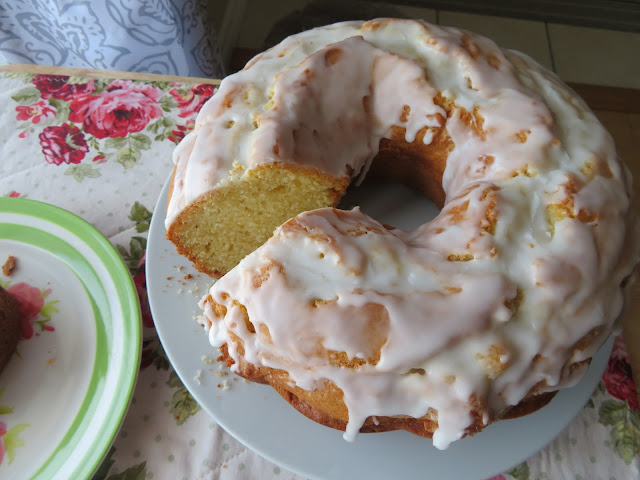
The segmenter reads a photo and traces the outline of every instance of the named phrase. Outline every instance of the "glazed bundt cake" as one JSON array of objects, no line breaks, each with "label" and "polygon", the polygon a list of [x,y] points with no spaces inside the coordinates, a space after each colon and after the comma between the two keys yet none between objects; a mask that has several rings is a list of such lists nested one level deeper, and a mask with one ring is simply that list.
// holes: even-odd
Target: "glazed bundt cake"
[{"label": "glazed bundt cake", "polygon": [[[203,325],[236,374],[271,385],[296,408],[319,423],[344,430],[348,440],[361,431],[404,429],[429,438],[440,448],[499,419],[525,414],[545,404],[555,391],[579,379],[589,361],[615,327],[639,254],[638,221],[631,209],[631,177],[616,153],[612,139],[581,99],[555,77],[526,56],[498,48],[492,41],[468,32],[406,20],[384,19],[331,25],[295,35],[252,60],[243,70],[227,78],[198,115],[195,128],[177,148],[166,222],[168,239],[202,271],[222,277],[201,301]],[[442,208],[437,217],[409,233],[383,224],[355,209],[347,211],[333,209],[351,182],[369,172],[412,186]]]}]

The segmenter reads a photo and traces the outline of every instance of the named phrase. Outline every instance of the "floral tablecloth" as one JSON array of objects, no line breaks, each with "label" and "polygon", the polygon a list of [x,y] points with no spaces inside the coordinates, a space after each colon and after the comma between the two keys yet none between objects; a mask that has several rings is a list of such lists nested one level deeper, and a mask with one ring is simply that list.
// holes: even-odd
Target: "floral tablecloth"
[{"label": "floral tablecloth", "polygon": [[[194,125],[194,117],[204,102],[214,94],[215,85],[153,77],[148,80],[127,80],[124,73],[111,78],[6,72],[0,74],[0,195],[31,198],[60,206],[82,217],[98,228],[116,246],[132,273],[143,310],[144,336],[140,371],[132,403],[118,436],[93,479],[300,479],[297,475],[265,460],[236,441],[201,410],[173,370],[156,335],[147,300],[144,269],[146,236],[153,208],[172,167],[171,154],[174,147]],[[623,339],[617,338],[604,378],[585,407],[557,439],[524,463],[494,478],[523,480],[544,479],[640,479],[640,410]],[[0,282],[21,299],[27,323],[23,326],[23,342],[29,341],[34,332],[55,335],[55,306],[29,291],[25,286],[12,285],[10,277],[0,276]],[[21,427],[3,421],[3,415],[13,407],[3,404],[0,396],[0,479],[4,466],[21,454]]]}]

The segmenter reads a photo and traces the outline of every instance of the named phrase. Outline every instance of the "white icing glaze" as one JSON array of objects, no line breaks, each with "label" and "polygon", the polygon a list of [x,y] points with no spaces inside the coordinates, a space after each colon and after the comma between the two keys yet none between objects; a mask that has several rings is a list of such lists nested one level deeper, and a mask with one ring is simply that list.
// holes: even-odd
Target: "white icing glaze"
[{"label": "white icing glaze", "polygon": [[[521,54],[500,51],[492,42],[472,34],[419,22],[393,20],[370,23],[348,22],[299,34],[257,57],[243,71],[224,80],[218,93],[202,108],[195,129],[176,150],[176,179],[168,211],[167,226],[185,206],[226,179],[235,160],[248,169],[265,162],[290,162],[315,166],[336,177],[365,170],[391,126],[398,124],[405,104],[412,108],[404,126],[410,142],[422,127],[445,127],[455,146],[449,155],[442,182],[448,200],[437,218],[412,232],[389,230],[356,209],[349,212],[322,209],[299,215],[212,287],[210,297],[227,308],[225,319],[215,317],[205,297],[201,302],[212,345],[228,344],[231,357],[238,360],[231,333],[242,339],[247,362],[286,370],[299,388],[314,389],[327,378],[341,388],[350,415],[345,438],[352,440],[367,417],[393,415],[424,416],[430,408],[439,412],[434,444],[441,449],[462,436],[470,423],[472,394],[486,423],[497,417],[505,407],[516,404],[542,380],[551,388],[575,381],[584,369],[570,373],[565,364],[591,357],[610,332],[624,304],[621,284],[638,262],[638,224],[630,209],[630,176],[617,158],[612,140],[583,102],[552,75]],[[477,112],[475,132],[456,113],[440,124],[445,112],[433,101],[438,91],[470,113]],[[374,357],[379,346],[379,360],[354,369],[332,366],[325,350],[345,352],[349,359]],[[492,345],[501,347],[502,371],[492,379],[483,363]],[[547,213],[548,204],[564,204],[571,215],[550,226]],[[597,326],[601,334],[583,351],[574,352],[573,345]],[[258,333],[248,331],[237,304],[244,306]],[[388,320],[374,322],[368,310],[374,304]],[[472,255],[473,261],[450,261],[450,255]],[[370,338],[378,329],[384,333],[381,346]],[[253,280],[269,269],[259,288]],[[505,306],[518,297],[518,310]],[[260,332],[260,325],[267,326],[269,337]]]}]

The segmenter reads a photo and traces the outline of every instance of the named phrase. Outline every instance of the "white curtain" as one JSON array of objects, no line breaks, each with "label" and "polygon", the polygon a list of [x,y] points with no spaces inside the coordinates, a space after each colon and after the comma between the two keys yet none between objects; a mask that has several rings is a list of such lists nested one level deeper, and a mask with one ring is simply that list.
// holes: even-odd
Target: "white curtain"
[{"label": "white curtain", "polygon": [[207,0],[0,0],[0,53],[4,58],[4,63],[33,63],[37,64],[206,77],[221,77],[224,73],[213,26],[203,24]]}]

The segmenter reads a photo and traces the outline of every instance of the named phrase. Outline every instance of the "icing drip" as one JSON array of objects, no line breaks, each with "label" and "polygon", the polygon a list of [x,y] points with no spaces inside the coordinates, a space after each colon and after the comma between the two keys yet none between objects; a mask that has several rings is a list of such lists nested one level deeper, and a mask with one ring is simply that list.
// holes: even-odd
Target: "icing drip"
[{"label": "icing drip", "polygon": [[[389,230],[357,209],[347,212],[323,209],[301,214],[278,229],[275,236],[210,288],[211,298],[228,309],[225,318],[216,317],[206,296],[201,302],[212,345],[228,344],[230,356],[238,362],[235,338],[242,339],[245,361],[286,371],[298,387],[312,391],[328,379],[343,391],[349,417],[345,438],[352,439],[368,417],[407,415],[419,418],[436,409],[438,422],[433,444],[440,449],[462,436],[473,421],[469,412],[475,410],[487,424],[507,406],[517,404],[542,381],[546,390],[575,381],[583,370],[565,368],[566,364],[591,357],[611,330],[624,304],[621,284],[638,262],[638,223],[629,211],[630,177],[617,158],[611,138],[586,106],[552,75],[521,54],[502,51],[490,41],[465,32],[411,21],[346,22],[297,35],[257,57],[242,71],[224,81],[218,93],[203,107],[193,131],[175,152],[176,179],[168,210],[167,226],[185,206],[226,179],[235,160],[248,169],[269,161],[313,165],[334,176],[363,173],[393,126],[402,125],[408,142],[426,128],[423,143],[432,142],[434,129],[445,128],[454,146],[448,157],[442,183],[448,200],[437,218],[413,231]],[[576,352],[573,345],[592,331],[594,341]],[[239,304],[245,307],[256,333],[247,327]],[[337,354],[344,355],[350,367],[335,362]]]}]

